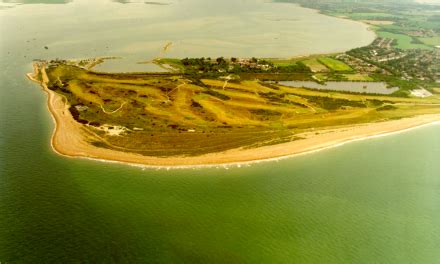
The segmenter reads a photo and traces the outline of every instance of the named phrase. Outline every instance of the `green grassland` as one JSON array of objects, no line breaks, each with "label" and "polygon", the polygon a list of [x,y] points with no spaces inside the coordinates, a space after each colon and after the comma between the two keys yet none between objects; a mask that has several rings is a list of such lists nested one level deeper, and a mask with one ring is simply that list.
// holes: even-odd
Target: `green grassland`
[{"label": "green grassland", "polygon": [[384,38],[394,39],[398,42],[397,43],[396,47],[402,49],[432,49],[432,47],[422,43],[415,43],[412,37],[402,34],[390,33],[392,32],[377,31],[378,36]]},{"label": "green grassland", "polygon": [[[427,10],[418,10],[418,8],[413,8],[416,10],[409,10],[397,8],[393,10],[391,9],[384,13],[352,13],[348,14],[348,18],[355,20],[389,21],[394,22],[393,24],[385,24],[381,25],[379,24],[371,27],[377,34],[380,37],[388,38],[396,40],[395,47],[402,49],[433,49],[437,44],[439,35],[438,28],[440,28],[440,21],[431,19],[437,15]],[[428,37],[423,37],[412,34],[421,30],[434,30],[429,34],[437,34],[436,36]]]},{"label": "green grassland", "polygon": [[318,59],[318,61],[333,71],[340,72],[349,72],[354,70],[349,66],[341,61],[332,58],[326,57],[322,57]]},{"label": "green grassland", "polygon": [[[253,147],[297,140],[297,134],[314,129],[386,120],[430,113],[440,113],[440,96],[436,95],[427,99],[409,98],[315,91],[302,88],[295,88],[263,83],[253,78],[246,80],[226,82],[220,79],[195,79],[184,74],[171,73],[155,74],[151,73],[139,74],[110,74],[93,72],[76,66],[58,63],[49,66],[46,71],[50,81],[47,87],[66,98],[73,116],[87,130],[95,135],[90,143],[102,147],[153,156],[194,155],[217,152],[240,147]],[[123,127],[123,133],[115,136],[107,131]]]},{"label": "green grassland", "polygon": [[374,81],[374,79],[368,75],[366,74],[352,73],[354,74],[343,74],[343,77],[347,79],[349,81]]},{"label": "green grassland", "polygon": [[303,62],[306,66],[310,68],[312,72],[325,72],[329,71],[327,67],[321,63],[318,59],[314,58],[309,59],[303,61]]},{"label": "green grassland", "polygon": [[277,66],[286,66],[293,65],[297,63],[301,63],[308,67],[313,74],[311,78],[306,78],[305,80],[322,82],[331,81],[373,81],[375,80],[366,73],[359,73],[346,64],[342,61],[329,57],[337,54],[333,54],[329,55],[313,55],[305,57],[301,57],[289,59],[267,59]]},{"label": "green grassland", "polygon": [[420,38],[421,41],[427,45],[436,46],[440,46],[440,36],[438,36],[436,37]]},{"label": "green grassland", "polygon": [[246,68],[246,65],[237,65],[231,64],[232,59],[224,59],[225,63],[221,66],[203,58],[193,58],[185,60],[197,61],[196,66],[192,65],[184,65],[182,60],[171,58],[158,59],[154,62],[165,68],[172,67],[171,72],[190,75],[196,79],[201,77],[206,78],[217,78],[229,73],[238,80],[254,80],[254,79],[275,81],[298,80],[323,82],[330,81],[374,81],[369,72],[358,72],[341,60],[334,57],[341,54],[327,54],[325,55],[313,55],[286,59],[284,58],[275,58],[255,59],[261,63],[268,63],[269,69],[263,70],[256,68]]},{"label": "green grassland", "polygon": [[[276,66],[285,66],[294,65],[298,63],[302,63],[303,64],[307,67],[313,72],[328,72],[331,70],[323,64],[320,60],[326,56],[320,55],[309,55],[311,56],[293,58],[287,59],[279,59],[281,58],[273,59],[266,59],[271,62]],[[336,55],[337,54],[328,54],[327,56]]]},{"label": "green grassland", "polygon": [[276,66],[288,66],[296,63],[297,61],[298,63],[298,60],[293,58],[294,59],[267,59],[269,60]]}]

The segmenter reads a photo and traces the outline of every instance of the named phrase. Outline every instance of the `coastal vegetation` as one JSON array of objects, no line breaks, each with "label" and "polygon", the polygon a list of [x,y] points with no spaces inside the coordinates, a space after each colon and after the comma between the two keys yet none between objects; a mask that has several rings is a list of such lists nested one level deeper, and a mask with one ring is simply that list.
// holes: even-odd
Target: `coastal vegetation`
[{"label": "coastal vegetation", "polygon": [[324,57],[319,59],[319,62],[326,66],[328,68],[333,71],[340,72],[348,72],[352,71],[352,68],[343,62],[332,58]]},{"label": "coastal vegetation", "polygon": [[[319,134],[323,130],[403,118],[426,114],[440,113],[440,94],[425,98],[416,98],[315,90],[297,87],[289,87],[280,85],[275,82],[265,82],[257,78],[264,74],[269,80],[273,76],[284,76],[286,66],[275,66],[277,61],[273,62],[266,60],[252,59],[239,66],[231,67],[231,61],[221,58],[214,61],[206,59],[183,59],[180,64],[175,60],[166,60],[183,67],[184,72],[152,73],[102,73],[89,70],[87,65],[95,61],[68,61],[56,60],[48,62],[42,61],[36,62],[33,78],[63,99],[71,116],[82,128],[84,139],[87,143],[96,147],[157,157],[180,156],[194,156],[240,148],[253,148],[300,140],[303,134],[313,132]],[[292,72],[305,67],[303,63],[295,62]],[[326,60],[328,67],[336,67],[335,59]],[[236,75],[225,72],[230,68]],[[310,74],[310,70],[304,70],[304,74]]]}]

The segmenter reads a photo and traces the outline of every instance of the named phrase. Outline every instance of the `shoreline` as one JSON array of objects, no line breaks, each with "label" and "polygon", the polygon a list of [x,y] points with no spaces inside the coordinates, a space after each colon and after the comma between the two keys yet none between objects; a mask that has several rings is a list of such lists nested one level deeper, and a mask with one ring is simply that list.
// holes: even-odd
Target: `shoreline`
[{"label": "shoreline", "polygon": [[272,161],[314,153],[358,141],[401,133],[410,130],[428,125],[440,123],[440,114],[430,114],[396,120],[334,128],[330,128],[298,134],[305,139],[285,143],[249,149],[239,148],[217,153],[211,153],[198,156],[191,156],[185,157],[181,156],[161,157],[145,156],[138,154],[96,147],[85,141],[83,135],[93,136],[84,129],[81,124],[77,123],[71,115],[67,105],[64,101],[63,97],[48,89],[45,81],[44,67],[42,67],[43,82],[40,82],[33,77],[39,72],[30,73],[27,75],[29,79],[40,84],[48,95],[47,105],[55,126],[51,138],[51,148],[58,154],[65,157],[86,159],[104,162],[119,163],[132,166],[157,169],[179,169],[238,166],[256,163]]},{"label": "shoreline", "polygon": [[[296,153],[278,157],[269,158],[246,161],[215,164],[181,165],[151,165],[114,160],[109,160],[97,158],[77,156],[71,156],[60,153],[51,145],[54,152],[64,157],[81,159],[105,163],[119,164],[134,167],[145,169],[154,169],[159,170],[164,169],[168,170],[187,169],[219,168],[229,169],[231,167],[239,167],[269,162],[276,162],[287,159],[308,155],[343,146],[347,144],[353,143],[366,140],[395,135],[426,127],[433,125],[440,125],[440,120],[429,123],[423,124],[417,126],[391,132],[369,136],[356,139],[349,140],[329,146],[303,152]],[[256,148],[252,150],[259,150]]]},{"label": "shoreline", "polygon": [[[373,28],[373,27],[374,26],[364,22],[365,21],[351,19],[348,17],[335,16],[333,15],[323,13],[323,11],[319,9],[316,9],[304,6],[302,4],[298,3],[292,3],[290,4],[294,4],[302,8],[314,11],[321,15],[326,16],[332,18],[340,19],[352,22],[358,23],[365,26],[367,31],[369,31],[373,33],[375,37],[374,38],[369,44],[365,45],[366,46],[371,45],[374,41],[376,39],[379,37],[377,33]],[[348,51],[338,51],[329,53],[328,54],[340,53],[344,53]],[[365,46],[360,46],[363,47]],[[356,47],[359,48],[361,47]],[[356,48],[351,48],[354,49]]]}]

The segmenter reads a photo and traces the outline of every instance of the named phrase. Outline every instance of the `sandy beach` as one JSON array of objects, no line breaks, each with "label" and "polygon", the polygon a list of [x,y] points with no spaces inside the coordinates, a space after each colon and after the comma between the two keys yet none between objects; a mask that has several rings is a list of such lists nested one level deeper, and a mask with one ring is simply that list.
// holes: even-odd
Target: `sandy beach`
[{"label": "sandy beach", "polygon": [[96,147],[86,142],[85,138],[95,137],[74,120],[63,97],[48,89],[46,85],[47,77],[43,71],[43,84],[34,78],[36,73],[27,75],[30,79],[40,83],[44,90],[48,95],[47,105],[55,125],[51,140],[52,149],[59,154],[68,157],[92,159],[104,161],[119,162],[134,165],[149,167],[158,167],[177,168],[243,164],[276,159],[309,153],[341,145],[346,143],[399,132],[440,121],[440,114],[425,115],[397,120],[335,128],[304,133],[296,135],[304,139],[286,143],[250,149],[233,149],[223,152],[187,157],[181,156],[161,158],[148,156]]}]

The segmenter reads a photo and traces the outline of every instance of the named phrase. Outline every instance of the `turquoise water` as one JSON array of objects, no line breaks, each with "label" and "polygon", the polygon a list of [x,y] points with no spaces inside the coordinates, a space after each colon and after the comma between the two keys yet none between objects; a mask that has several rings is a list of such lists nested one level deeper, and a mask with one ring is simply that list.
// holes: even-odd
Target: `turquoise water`
[{"label": "turquoise water", "polygon": [[[9,263],[438,263],[440,238],[440,126],[431,126],[396,135],[359,142],[305,156],[241,167],[186,170],[148,170],[120,165],[59,157],[50,150],[49,141],[53,125],[45,105],[46,95],[23,76],[31,69],[31,58],[94,56],[94,48],[66,41],[58,46],[51,43],[61,36],[68,38],[100,24],[89,27],[83,24],[67,25],[61,21],[72,19],[73,10],[85,10],[84,1],[62,5],[23,5],[0,10],[1,39],[0,78],[0,263]],[[30,15],[30,8],[38,18],[45,12],[56,19],[55,10],[59,13],[58,28],[48,31],[31,25],[41,20],[30,17],[28,21],[22,14]],[[142,6],[115,4],[122,14]],[[95,15],[97,7],[85,11]],[[44,25],[57,24],[53,18]],[[105,42],[105,33],[97,38]],[[124,20],[118,15],[114,15],[115,20]]]}]

